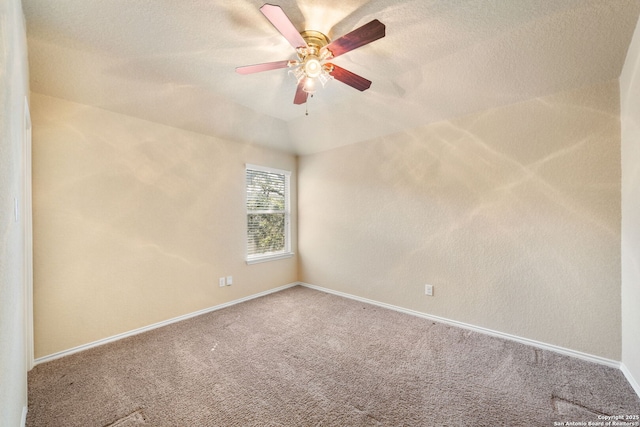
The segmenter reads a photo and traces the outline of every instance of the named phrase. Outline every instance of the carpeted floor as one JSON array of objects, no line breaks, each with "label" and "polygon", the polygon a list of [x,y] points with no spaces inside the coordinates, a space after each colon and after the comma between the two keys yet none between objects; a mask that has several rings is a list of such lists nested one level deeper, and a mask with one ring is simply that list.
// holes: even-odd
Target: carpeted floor
[{"label": "carpeted floor", "polygon": [[36,366],[29,374],[28,427],[151,426],[555,426],[559,423],[604,421],[603,416],[640,415],[640,400],[618,370],[550,352],[301,287],[296,287]]}]

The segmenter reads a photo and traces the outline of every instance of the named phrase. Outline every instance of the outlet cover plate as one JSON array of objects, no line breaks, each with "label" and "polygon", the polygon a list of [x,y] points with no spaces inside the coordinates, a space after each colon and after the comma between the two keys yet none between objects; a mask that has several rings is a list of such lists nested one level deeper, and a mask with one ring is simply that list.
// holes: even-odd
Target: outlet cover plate
[{"label": "outlet cover plate", "polygon": [[425,295],[429,296],[433,296],[433,285],[426,284],[425,287]]}]

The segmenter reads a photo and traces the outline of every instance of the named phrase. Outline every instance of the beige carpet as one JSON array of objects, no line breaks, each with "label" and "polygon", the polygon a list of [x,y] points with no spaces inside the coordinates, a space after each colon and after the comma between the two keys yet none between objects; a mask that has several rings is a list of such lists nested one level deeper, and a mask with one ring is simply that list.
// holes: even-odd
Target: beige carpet
[{"label": "beige carpet", "polygon": [[28,427],[117,426],[552,426],[560,422],[594,422],[603,416],[640,414],[640,400],[618,370],[587,362],[305,288],[296,287],[37,366],[29,373]]}]

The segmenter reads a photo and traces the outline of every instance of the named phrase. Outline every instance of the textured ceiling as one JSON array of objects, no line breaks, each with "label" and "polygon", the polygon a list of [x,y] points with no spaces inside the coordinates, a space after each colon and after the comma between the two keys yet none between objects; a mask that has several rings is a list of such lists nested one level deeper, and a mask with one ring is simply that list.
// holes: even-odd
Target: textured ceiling
[{"label": "textured ceiling", "polygon": [[258,10],[263,0],[23,0],[28,30],[31,91],[226,139],[261,144],[303,155],[377,137],[543,95],[618,78],[640,11],[640,0],[326,0],[284,0],[271,2],[282,7],[298,30],[315,29],[334,39],[376,18],[386,25],[386,37],[335,59],[335,63],[374,82],[368,91],[361,92],[334,80],[308,102],[309,115],[305,116],[305,106],[293,105],[296,82],[284,69],[249,75],[235,74],[235,66],[295,58],[294,50]]}]

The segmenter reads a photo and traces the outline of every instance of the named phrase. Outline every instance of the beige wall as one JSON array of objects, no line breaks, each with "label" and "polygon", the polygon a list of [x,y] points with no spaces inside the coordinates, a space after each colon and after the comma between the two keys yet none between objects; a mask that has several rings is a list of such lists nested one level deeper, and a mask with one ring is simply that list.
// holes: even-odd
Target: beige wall
[{"label": "beige wall", "polygon": [[[537,99],[371,141],[299,158],[299,269],[301,281],[331,289],[619,361],[621,353],[620,272],[620,144],[619,95],[617,80],[600,85]],[[435,297],[424,296],[424,284],[435,286]]]},{"label": "beige wall", "polygon": [[0,1],[0,426],[20,426],[23,409],[27,405],[26,358],[25,328],[27,323],[25,313],[24,268],[25,222],[21,212],[16,222],[14,211],[14,199],[18,200],[21,211],[24,201],[23,150],[25,97],[28,93],[27,50],[23,15],[20,0]]},{"label": "beige wall", "polygon": [[[640,218],[640,23],[636,28],[620,80],[621,101],[622,153],[622,298],[622,361],[631,373],[636,383],[636,388],[640,382]],[[635,389],[640,393],[640,388]]]},{"label": "beige wall", "polygon": [[[34,267],[35,352],[37,358],[297,281],[297,259],[293,258],[247,266],[245,261],[244,167],[248,163],[292,170],[295,178],[296,160],[294,156],[235,142],[221,140],[38,94],[32,94],[33,145]],[[219,289],[218,277],[233,275],[234,285]],[[293,203],[296,207],[296,182],[292,179]]]}]

